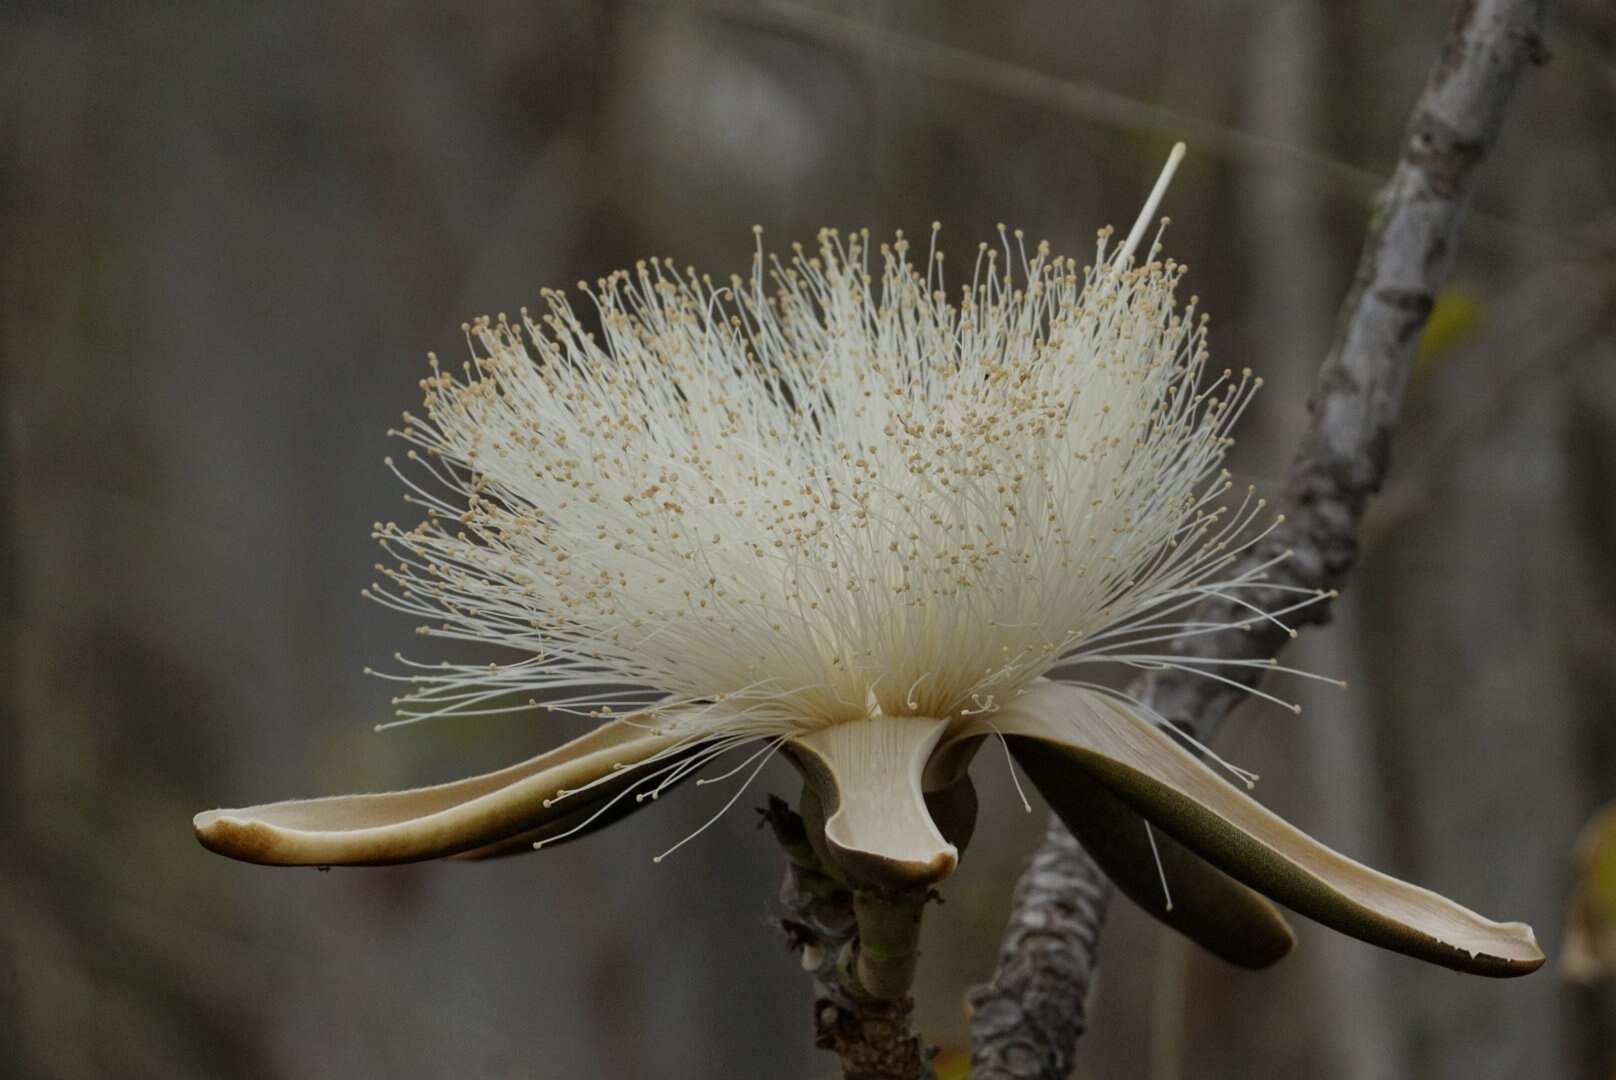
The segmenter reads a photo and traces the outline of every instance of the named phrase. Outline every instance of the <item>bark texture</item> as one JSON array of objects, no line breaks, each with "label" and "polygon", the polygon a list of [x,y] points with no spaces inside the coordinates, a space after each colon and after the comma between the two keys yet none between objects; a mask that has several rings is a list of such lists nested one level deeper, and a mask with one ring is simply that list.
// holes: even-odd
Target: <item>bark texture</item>
[{"label": "bark texture", "polygon": [[836,1052],[842,1063],[844,1080],[922,1080],[931,1076],[929,1056],[910,1027],[914,1000],[907,996],[891,1001],[864,1001],[856,1008],[847,1008],[823,997],[816,1002],[816,1045]]},{"label": "bark texture", "polygon": [[1006,931],[994,980],[971,993],[971,1029],[976,1043],[972,1075],[1012,1078],[1066,1077],[1070,1073],[1074,1046],[1087,1027],[1086,998],[1098,957],[1098,943],[1113,886],[1058,818],[1052,817],[1046,838],[1017,887],[1011,923]]},{"label": "bark texture", "polygon": [[[1358,554],[1358,530],[1368,498],[1381,487],[1388,467],[1388,450],[1418,337],[1451,264],[1454,245],[1476,172],[1495,141],[1509,99],[1526,65],[1545,59],[1541,30],[1545,0],[1476,0],[1462,4],[1408,122],[1398,165],[1379,197],[1352,286],[1341,307],[1332,344],[1316,376],[1308,426],[1282,495],[1288,519],[1250,554],[1255,563],[1289,554],[1269,575],[1278,584],[1335,590],[1350,570]],[[1032,974],[1006,980],[1007,963],[1057,965],[1052,949],[1014,957],[1010,945],[1020,928],[1040,918],[1027,907],[1056,903],[1046,892],[1026,887],[1046,853],[1040,851],[1019,888],[995,987],[1027,986],[1027,993],[1005,1007],[1017,1009],[1029,1030],[1082,1034],[1069,1018],[1082,1015],[1094,967],[1104,903],[1084,909],[1092,922],[1086,933],[1074,927],[1060,939],[1078,955],[1059,955],[1060,970],[1085,973],[1079,981],[1065,982]],[[1207,739],[1245,693],[1238,688],[1172,671],[1154,672],[1134,688],[1159,714]],[[1044,1071],[1012,1071],[1002,1064],[1019,1034],[979,1011],[972,1019],[974,1077],[1063,1080],[1072,1049],[1046,1056]],[[1289,633],[1261,623],[1249,632],[1188,638],[1180,651],[1185,656],[1254,659],[1274,657],[1289,643]],[[1070,885],[1084,894],[1106,895],[1099,869],[1091,864]],[[1325,622],[1331,606],[1326,601],[1294,613],[1291,624]],[[1077,844],[1056,821],[1045,844],[1066,853]],[[1232,622],[1236,611],[1212,611],[1212,617]],[[1064,986],[1061,995],[1045,992],[1052,982]]]}]

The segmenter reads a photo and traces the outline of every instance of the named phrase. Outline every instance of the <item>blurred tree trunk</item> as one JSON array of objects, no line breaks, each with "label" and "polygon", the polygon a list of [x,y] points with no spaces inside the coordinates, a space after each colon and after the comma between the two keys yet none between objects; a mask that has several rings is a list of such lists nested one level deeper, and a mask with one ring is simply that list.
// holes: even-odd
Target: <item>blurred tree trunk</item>
[{"label": "blurred tree trunk", "polygon": [[[14,504],[19,475],[17,457],[17,407],[12,395],[14,378],[7,359],[12,352],[10,320],[0,319],[0,651],[0,769],[0,828],[13,835],[20,820],[19,772],[20,722],[16,688],[19,642],[17,562],[17,523]],[[21,982],[16,949],[8,935],[0,935],[0,1046],[21,1046]],[[4,157],[0,155],[0,253],[17,250],[13,209],[18,203],[20,179]],[[8,843],[0,852],[0,902],[9,911],[11,904],[3,883],[19,881],[22,868],[14,846]],[[0,299],[9,298],[12,269],[0,255]],[[17,19],[14,14],[0,13],[0,33],[15,32]]]},{"label": "blurred tree trunk", "polygon": [[[1320,195],[1299,179],[1251,170],[1236,175],[1237,210],[1242,245],[1250,254],[1245,286],[1256,301],[1236,336],[1248,344],[1238,363],[1250,363],[1265,379],[1261,411],[1253,417],[1241,440],[1273,448],[1268,461],[1284,461],[1300,437],[1317,358],[1328,348],[1335,309],[1356,249],[1333,231]],[[1293,680],[1276,680],[1275,690],[1304,706],[1300,719],[1259,704],[1243,708],[1226,733],[1229,750],[1262,771],[1261,797],[1331,844],[1374,865],[1383,854],[1374,763],[1357,640],[1358,590],[1351,588],[1337,605],[1334,625],[1306,636],[1294,661],[1304,669],[1350,679],[1352,691]],[[1234,982],[1235,1009],[1265,1016],[1264,1039],[1255,1042],[1231,1035],[1217,1017],[1206,1015],[1188,1043],[1196,1047],[1195,1066],[1182,1075],[1298,1075],[1376,1078],[1399,1076],[1394,1029],[1379,953],[1305,923],[1298,927],[1303,942],[1288,963],[1259,979]],[[1338,17],[1311,4],[1258,5],[1251,13],[1242,128],[1299,148],[1326,146],[1334,96],[1326,91],[1343,76]],[[1217,962],[1196,953],[1188,973],[1192,982],[1211,985],[1218,977]],[[1258,485],[1271,490],[1276,480],[1259,474]]]},{"label": "blurred tree trunk", "polygon": [[[1277,780],[1300,795],[1298,813],[1308,830],[1371,865],[1383,865],[1371,731],[1366,723],[1364,663],[1357,636],[1362,590],[1353,587],[1336,606],[1334,623],[1302,641],[1296,661],[1302,668],[1348,679],[1355,692],[1315,683],[1285,686],[1304,709],[1299,721],[1267,712],[1264,724],[1294,729],[1294,739],[1284,740],[1292,759]],[[1253,294],[1261,300],[1267,349],[1259,370],[1269,374],[1272,395],[1284,405],[1276,444],[1295,446],[1307,413],[1298,404],[1309,394],[1315,359],[1328,348],[1334,309],[1345,282],[1329,269],[1351,265],[1351,248],[1334,245],[1320,200],[1293,182],[1256,175],[1249,183],[1254,251]],[[1302,1015],[1292,1029],[1309,1033],[1319,1074],[1375,1080],[1399,1076],[1395,1042],[1387,1036],[1396,1030],[1379,953],[1338,935],[1309,927],[1290,976],[1298,985],[1295,995],[1273,986],[1274,999]],[[1332,96],[1327,91],[1343,73],[1343,59],[1329,44],[1344,27],[1339,17],[1311,4],[1280,4],[1260,13],[1254,31],[1249,109],[1251,128],[1283,142],[1304,147],[1326,146]]]},{"label": "blurred tree trunk", "polygon": [[[1593,802],[1616,799],[1616,664],[1616,569],[1610,554],[1616,551],[1616,505],[1609,494],[1616,475],[1616,336],[1609,333],[1609,318],[1603,340],[1591,345],[1580,373],[1567,393],[1569,414],[1567,448],[1570,460],[1569,493],[1577,538],[1574,556],[1581,571],[1566,599],[1567,618],[1561,630],[1577,694],[1574,704],[1581,722],[1577,734],[1582,761],[1591,776]],[[1616,1077],[1616,985],[1573,990],[1575,1034],[1597,1075]]]},{"label": "blurred tree trunk", "polygon": [[[1559,573],[1553,553],[1565,544],[1563,467],[1553,432],[1561,417],[1562,403],[1552,399],[1509,414],[1470,450],[1427,510],[1388,540],[1372,587],[1370,623],[1386,723],[1382,728],[1402,772],[1407,816],[1401,826],[1414,879],[1488,913],[1507,913],[1532,921],[1551,955],[1559,935],[1569,845],[1586,802],[1557,619],[1547,602]],[[1408,995],[1401,1008],[1414,1027],[1419,1076],[1437,1078],[1581,1075],[1559,985],[1551,971],[1513,986],[1453,977],[1443,972],[1410,971],[1398,984]],[[1429,396],[1424,403],[1432,415],[1472,407],[1467,395]],[[1506,358],[1492,354],[1462,361],[1495,366]]]},{"label": "blurred tree trunk", "polygon": [[[1531,921],[1552,967],[1514,986],[1420,970],[1398,979],[1417,1075],[1431,1078],[1608,1075],[1614,1013],[1589,993],[1564,986],[1552,968],[1562,935],[1573,838],[1593,807],[1614,793],[1609,704],[1588,672],[1587,647],[1609,631],[1616,600],[1610,573],[1609,503],[1613,480],[1610,341],[1612,280],[1608,266],[1548,268],[1524,256],[1458,274],[1457,285],[1485,297],[1478,341],[1433,358],[1411,402],[1403,453],[1424,500],[1406,522],[1384,537],[1366,575],[1374,669],[1384,673],[1380,734],[1399,775],[1403,860],[1416,879],[1484,911]],[[1577,73],[1587,59],[1583,43],[1552,40],[1557,79],[1529,90],[1532,122],[1517,134],[1531,149],[1503,169],[1495,186],[1511,217],[1569,232],[1598,209],[1590,194],[1609,187],[1610,140],[1590,139],[1590,112]],[[1432,456],[1432,441],[1452,449]]]}]

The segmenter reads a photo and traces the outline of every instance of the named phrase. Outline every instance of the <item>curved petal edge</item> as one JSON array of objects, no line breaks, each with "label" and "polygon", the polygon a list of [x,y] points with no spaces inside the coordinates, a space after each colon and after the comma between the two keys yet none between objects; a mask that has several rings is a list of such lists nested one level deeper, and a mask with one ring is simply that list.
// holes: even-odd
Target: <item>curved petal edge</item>
[{"label": "curved petal edge", "polygon": [[648,778],[646,770],[632,768],[655,760],[658,767],[694,752],[701,744],[684,735],[659,734],[633,721],[618,720],[529,760],[490,773],[442,784],[395,792],[285,801],[244,808],[209,810],[192,819],[197,839],[210,850],[239,860],[268,865],[381,865],[468,854],[498,846],[500,854],[514,850],[507,842],[524,834],[553,835],[559,822],[580,822],[589,815],[582,812],[617,800],[590,828],[622,816],[622,801],[634,802],[630,789]]},{"label": "curved petal edge", "polygon": [[832,859],[853,881],[895,891],[925,887],[949,876],[958,864],[958,849],[945,839],[928,808],[921,781],[930,755],[949,725],[947,720],[876,715],[864,720],[835,725],[792,739],[788,746],[807,784],[826,810],[824,837]]},{"label": "curved petal edge", "polygon": [[1282,914],[1264,898],[1233,879],[1160,830],[1153,837],[1146,831],[1151,827],[1141,815],[1092,776],[1060,746],[1040,739],[1009,735],[1012,755],[1051,807],[1120,891],[1147,913],[1228,963],[1250,969],[1267,968],[1285,957],[1295,945],[1295,935]]},{"label": "curved petal edge", "polygon": [[1043,681],[990,718],[993,729],[1059,746],[1092,777],[1153,824],[1228,875],[1292,910],[1368,943],[1457,970],[1495,977],[1524,976],[1545,961],[1530,927],[1520,922],[1494,922],[1433,892],[1375,871],[1322,845],[1235,788],[1133,708],[1102,693]]}]

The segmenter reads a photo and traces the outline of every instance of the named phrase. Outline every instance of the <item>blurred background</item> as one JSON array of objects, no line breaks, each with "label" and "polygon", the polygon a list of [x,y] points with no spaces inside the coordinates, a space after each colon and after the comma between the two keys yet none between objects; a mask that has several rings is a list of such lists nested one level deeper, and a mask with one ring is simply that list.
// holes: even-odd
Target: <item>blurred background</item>
[{"label": "blurred background", "polygon": [[[722,274],[748,267],[756,222],[779,247],[829,224],[922,234],[934,218],[957,260],[1003,221],[1083,256],[1100,224],[1128,225],[1173,140],[1192,148],[1168,201],[1169,245],[1211,314],[1214,362],[1255,367],[1268,380],[1236,450],[1235,468],[1273,489],[1288,463],[1372,204],[1454,5],[1267,0],[723,6],[575,3],[7,4],[0,11],[0,391],[4,404],[4,704],[0,733],[0,1061],[6,1075],[52,1077],[824,1077],[836,1063],[810,1044],[809,986],[768,921],[782,860],[746,806],[797,789],[788,769],[773,765],[733,814],[659,867],[649,858],[708,817],[717,798],[693,790],[588,842],[517,860],[326,873],[240,866],[201,851],[188,821],[201,808],[446,779],[529,755],[576,730],[550,717],[461,719],[373,735],[390,693],[361,670],[417,643],[408,620],[359,599],[376,557],[370,523],[411,514],[381,462],[400,411],[416,406],[426,351],[462,355],[461,322],[658,253]],[[1588,0],[1553,5],[1549,66],[1529,72],[1511,108],[1413,377],[1389,487],[1372,511],[1362,563],[1330,629],[1307,636],[1295,659],[1352,682],[1347,691],[1293,685],[1303,716],[1253,703],[1223,727],[1218,749],[1264,776],[1260,797],[1328,843],[1495,916],[1530,920],[1552,958],[1563,941],[1578,829],[1616,789],[1616,8]],[[1609,1077],[1616,1068],[1616,995],[1565,983],[1554,968],[1508,984],[1456,976],[1302,925],[1295,956],[1264,975],[1231,971],[1116,903],[1079,1077]],[[990,972],[1011,888],[1044,820],[1024,815],[1005,775],[979,768],[985,806],[975,845],[930,918],[919,998],[925,1033],[948,1048],[964,1045],[963,993]]]}]

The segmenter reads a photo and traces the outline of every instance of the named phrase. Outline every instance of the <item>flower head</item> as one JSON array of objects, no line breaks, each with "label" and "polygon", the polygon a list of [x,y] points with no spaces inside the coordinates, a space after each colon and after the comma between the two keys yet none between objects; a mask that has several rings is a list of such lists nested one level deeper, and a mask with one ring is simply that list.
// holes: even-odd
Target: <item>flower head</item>
[{"label": "flower head", "polygon": [[[1283,616],[1241,598],[1268,584],[1239,558],[1267,524],[1263,500],[1233,491],[1222,464],[1231,428],[1260,382],[1246,372],[1208,373],[1205,319],[1175,298],[1185,268],[1141,245],[1178,153],[1124,242],[1103,231],[1087,266],[1004,231],[951,286],[934,232],[923,260],[903,237],[874,249],[865,233],[821,232],[817,249],[771,260],[759,240],[751,274],[722,284],[660,258],[579,287],[589,306],[547,289],[542,313],[479,320],[466,328],[473,357],[454,372],[432,360],[423,414],[406,418],[409,465],[398,469],[425,518],[415,527],[377,526],[395,564],[371,596],[423,620],[422,634],[504,649],[507,663],[408,666],[399,721],[535,707],[589,712],[607,722],[592,735],[499,773],[419,791],[210,812],[197,818],[203,843],[237,857],[284,863],[377,862],[541,846],[600,826],[728,754],[740,754],[725,776],[751,775],[783,748],[821,805],[826,856],[856,885],[889,890],[919,889],[951,873],[959,856],[934,804],[963,783],[975,748],[996,734],[1122,885],[1171,923],[1233,960],[1267,964],[1289,948],[1290,934],[1275,912],[1224,872],[1351,933],[1452,965],[1509,974],[1540,961],[1524,927],[1493,924],[1447,901],[1352,864],[1274,819],[1155,726],[1141,705],[1081,681],[1085,665],[1166,663],[1173,638],[1225,629],[1185,614],[1207,597],[1233,598],[1259,620]],[[1158,878],[1174,886],[1175,904],[1161,905]]]},{"label": "flower head", "polygon": [[1123,630],[1157,607],[1205,590],[1234,557],[1226,545],[1262,504],[1228,515],[1217,505],[1230,483],[1219,470],[1230,426],[1257,380],[1229,373],[1203,386],[1204,327],[1172,299],[1182,267],[1154,262],[1132,269],[1108,257],[1104,233],[1091,268],[1037,251],[1013,277],[985,250],[958,306],[945,298],[939,254],[917,269],[902,238],[873,257],[864,238],[825,231],[818,250],[772,268],[779,291],[765,296],[761,250],[752,279],[722,288],[660,260],[604,279],[590,292],[602,331],[591,334],[564,295],[546,292],[547,313],[518,322],[481,320],[470,329],[477,356],[458,376],[436,368],[426,383],[427,411],[403,431],[435,485],[420,486],[429,517],[415,529],[383,528],[381,539],[400,559],[380,599],[434,622],[428,632],[513,649],[520,658],[504,667],[461,666],[413,675],[405,705],[418,717],[522,693],[558,706],[684,715],[691,724],[793,735],[864,718],[872,697],[885,715],[943,716],[982,712],[1057,666],[1105,658]]}]

